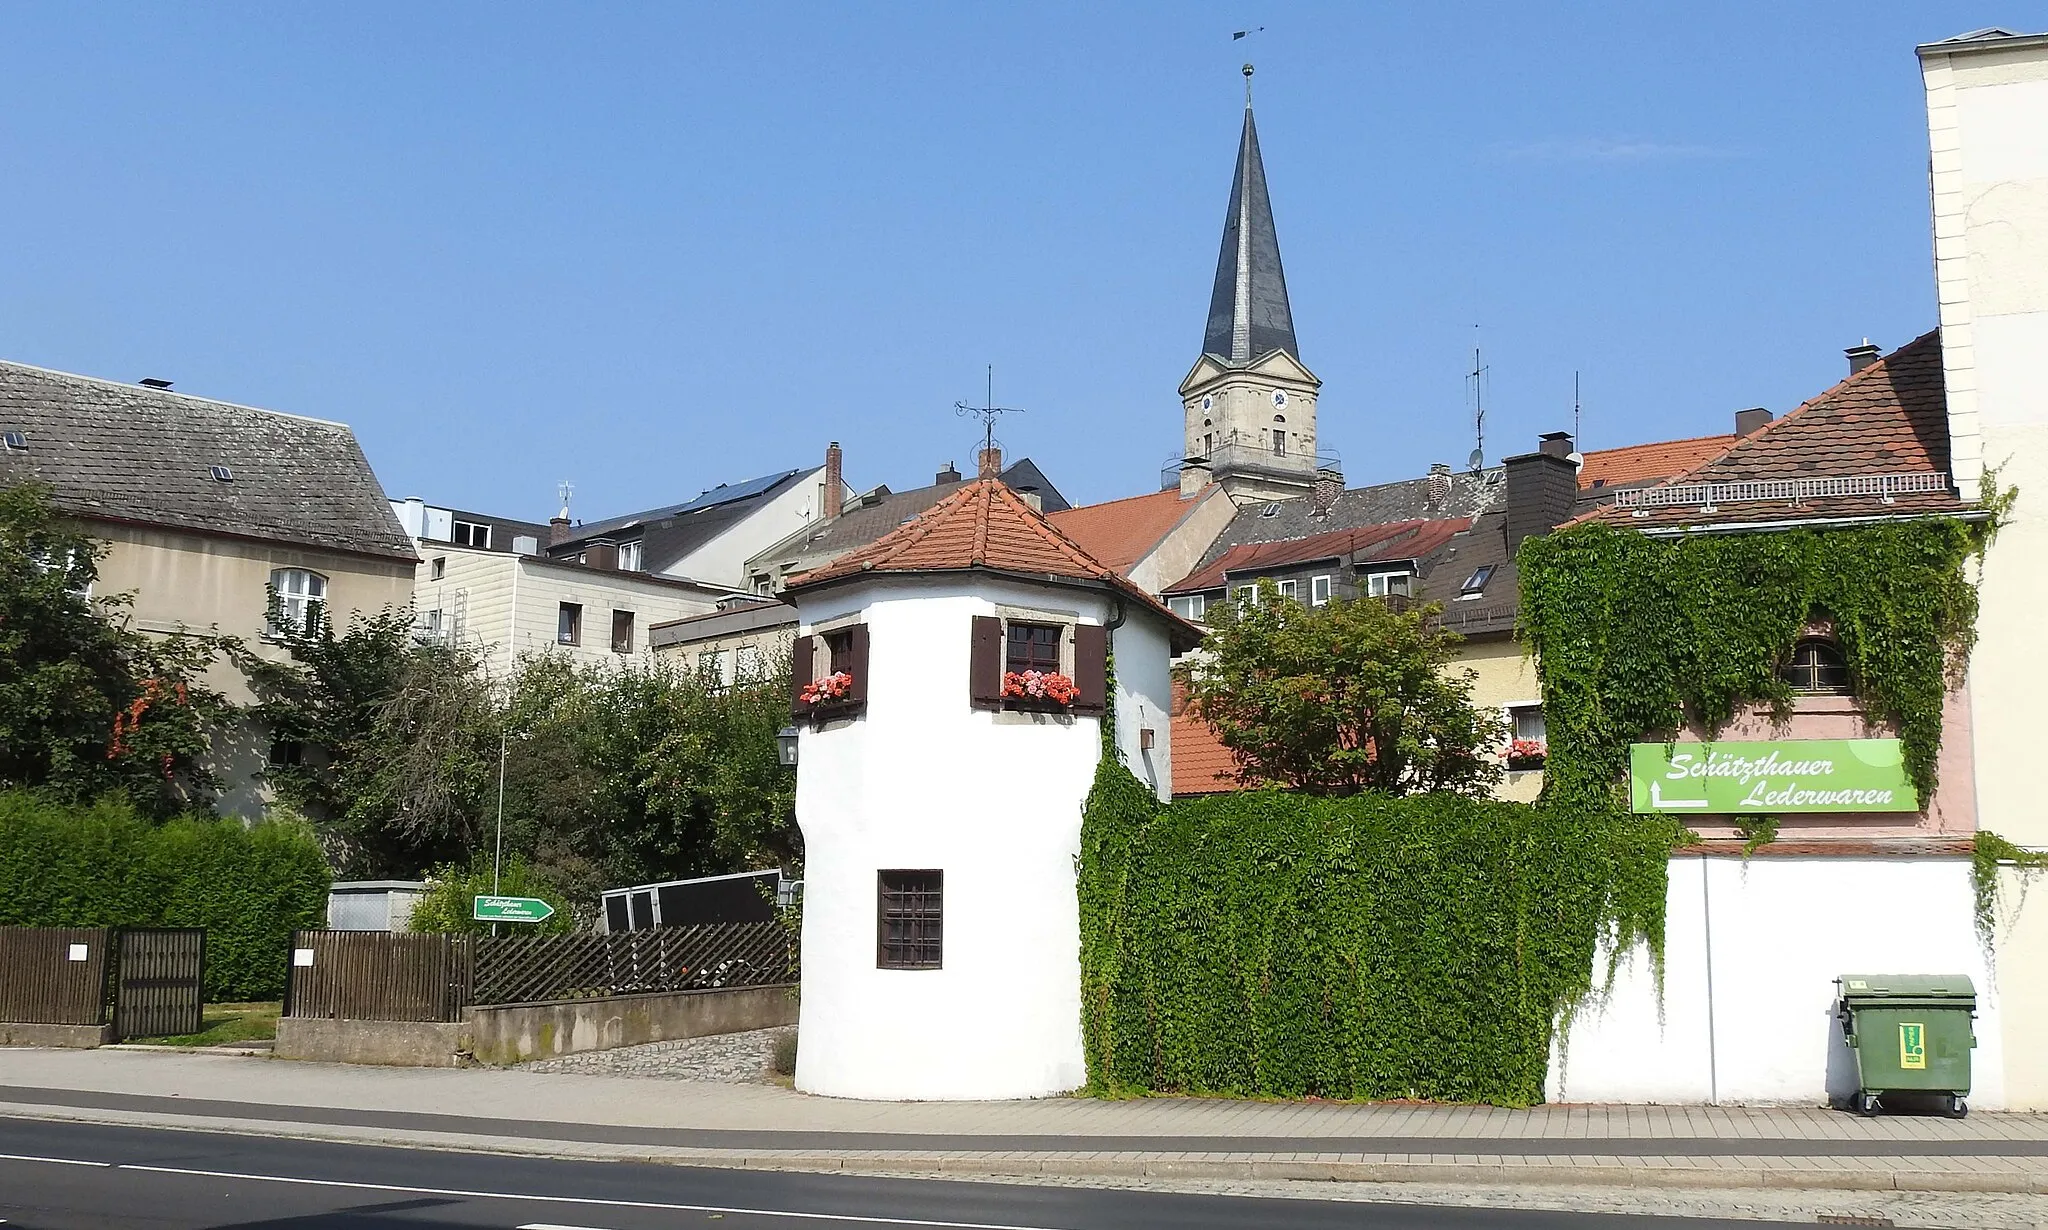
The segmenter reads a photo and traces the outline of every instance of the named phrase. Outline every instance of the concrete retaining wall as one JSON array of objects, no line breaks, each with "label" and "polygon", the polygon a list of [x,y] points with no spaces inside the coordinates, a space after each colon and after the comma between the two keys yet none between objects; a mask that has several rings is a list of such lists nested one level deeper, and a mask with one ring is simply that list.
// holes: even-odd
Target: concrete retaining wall
[{"label": "concrete retaining wall", "polygon": [[71,1048],[91,1048],[111,1043],[113,1034],[111,1025],[73,1025],[0,1022],[0,1046]]},{"label": "concrete retaining wall", "polygon": [[278,1058],[366,1064],[448,1067],[471,1063],[507,1065],[567,1054],[651,1042],[737,1032],[793,1024],[797,1018],[797,1001],[786,985],[565,1000],[469,1008],[465,1022],[435,1023],[285,1018],[279,1022],[275,1054]]}]

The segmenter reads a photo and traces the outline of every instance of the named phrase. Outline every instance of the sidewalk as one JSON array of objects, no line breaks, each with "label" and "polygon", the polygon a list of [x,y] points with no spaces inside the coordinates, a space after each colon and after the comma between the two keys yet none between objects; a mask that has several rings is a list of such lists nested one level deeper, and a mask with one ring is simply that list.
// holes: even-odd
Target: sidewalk
[{"label": "sidewalk", "polygon": [[1579,1185],[1682,1188],[1798,1188],[1867,1191],[2048,1193],[2048,1116],[1975,1113],[1966,1120],[1896,1116],[1865,1119],[1827,1110],[1625,1106],[1549,1106],[1520,1111],[1480,1107],[1370,1106],[1179,1099],[1116,1101],[1065,1099],[1000,1103],[876,1103],[814,1098],[781,1088],[487,1069],[380,1069],[201,1054],[0,1049],[0,1115],[282,1135],[367,1143],[738,1167],[985,1177],[1008,1176]]}]

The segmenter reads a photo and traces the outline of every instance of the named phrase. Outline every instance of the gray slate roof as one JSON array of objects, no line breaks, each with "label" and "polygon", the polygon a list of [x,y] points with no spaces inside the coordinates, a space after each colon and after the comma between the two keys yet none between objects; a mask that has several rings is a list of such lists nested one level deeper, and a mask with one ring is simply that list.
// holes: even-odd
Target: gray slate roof
[{"label": "gray slate roof", "polygon": [[1252,503],[1241,507],[1190,574],[1201,571],[1237,545],[1289,541],[1338,530],[1360,528],[1413,520],[1436,520],[1475,517],[1501,500],[1506,490],[1504,467],[1454,473],[1449,476],[1449,493],[1440,505],[1429,501],[1429,479],[1425,477],[1348,490],[1340,493],[1327,516],[1314,517],[1312,499],[1305,497],[1269,504]]},{"label": "gray slate roof", "polygon": [[1204,351],[1239,367],[1278,348],[1300,359],[1252,109],[1247,98],[1240,143],[1204,339]]},{"label": "gray slate roof", "polygon": [[[354,434],[346,425],[0,361],[0,432],[21,432],[27,439],[25,452],[0,446],[0,484],[45,483],[59,508],[74,515],[408,560],[417,558]],[[230,467],[232,481],[217,481],[210,471],[216,464]]]}]

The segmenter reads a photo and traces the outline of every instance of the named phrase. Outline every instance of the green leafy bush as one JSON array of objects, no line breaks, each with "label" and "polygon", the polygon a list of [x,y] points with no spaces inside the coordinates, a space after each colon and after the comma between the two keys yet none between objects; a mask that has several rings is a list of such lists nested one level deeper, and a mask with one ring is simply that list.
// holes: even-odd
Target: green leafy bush
[{"label": "green leafy bush", "polygon": [[247,826],[239,821],[184,816],[159,826],[148,823],[127,800],[112,797],[88,806],[71,805],[26,792],[0,793],[0,925],[203,927],[207,929],[206,991],[209,1001],[260,1001],[283,996],[292,931],[323,926],[331,876],[312,834],[298,822],[276,821]]},{"label": "green leafy bush", "polygon": [[1676,828],[1654,816],[1617,824],[1608,818],[1449,795],[1312,797],[1267,790],[1159,806],[1127,770],[1104,759],[1085,814],[1081,874],[1084,1022],[1091,1086],[1100,1093],[1154,1092],[1360,1099],[1415,1098],[1522,1105],[1542,1101],[1554,1024],[1591,990],[1600,941],[1662,940],[1665,860],[1676,839]]},{"label": "green leafy bush", "polygon": [[418,932],[490,934],[491,924],[473,919],[473,898],[483,895],[541,898],[554,907],[555,913],[540,923],[507,924],[516,935],[560,934],[573,930],[574,918],[567,898],[543,880],[523,859],[507,858],[494,890],[490,857],[485,855],[466,867],[455,863],[438,869],[430,876],[428,887],[416,903],[407,929]]}]

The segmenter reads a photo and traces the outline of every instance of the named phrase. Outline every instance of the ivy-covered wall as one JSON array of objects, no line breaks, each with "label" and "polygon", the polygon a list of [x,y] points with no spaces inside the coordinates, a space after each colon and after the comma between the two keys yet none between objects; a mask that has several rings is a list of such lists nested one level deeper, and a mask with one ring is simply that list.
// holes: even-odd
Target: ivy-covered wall
[{"label": "ivy-covered wall", "polygon": [[1522,1105],[1542,1101],[1554,1023],[1591,988],[1602,934],[1661,943],[1665,860],[1677,832],[1660,818],[1622,819],[1450,796],[1315,798],[1268,790],[1162,805],[1121,766],[1105,756],[1085,816],[1080,880],[1084,1024],[1091,1088],[1104,1094],[1154,1092],[1361,1099],[1412,1098]]}]

